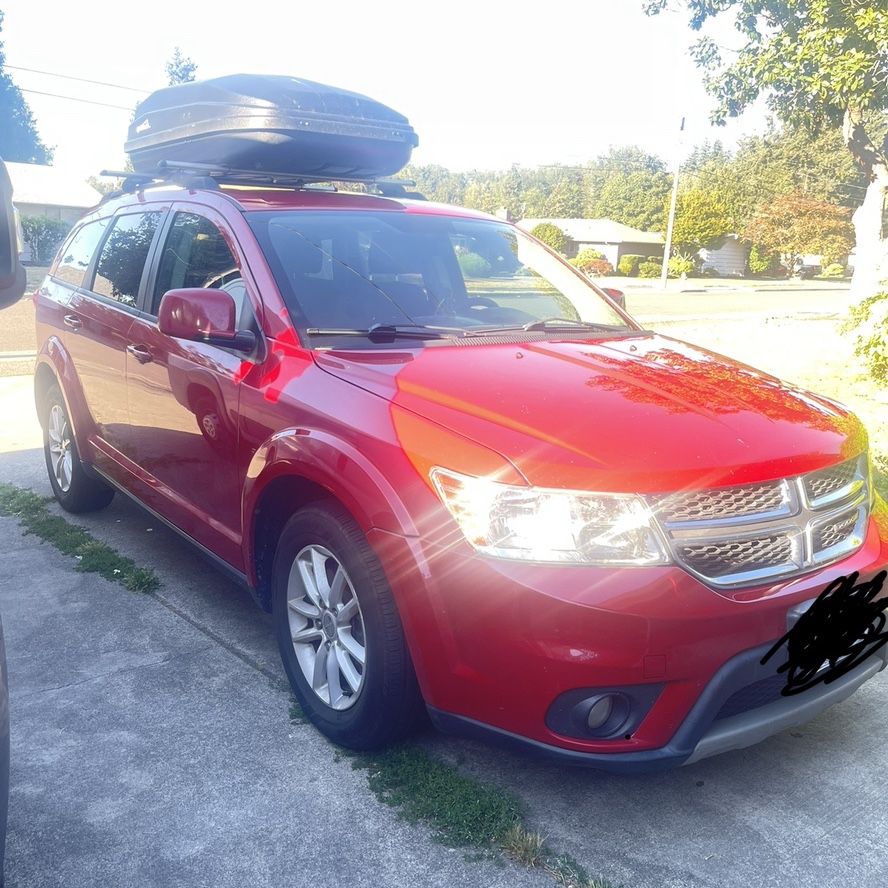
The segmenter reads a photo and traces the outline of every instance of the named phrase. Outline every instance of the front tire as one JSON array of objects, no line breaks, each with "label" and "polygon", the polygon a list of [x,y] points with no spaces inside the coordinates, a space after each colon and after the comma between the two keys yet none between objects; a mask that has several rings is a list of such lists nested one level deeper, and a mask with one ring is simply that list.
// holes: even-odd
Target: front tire
[{"label": "front tire", "polygon": [[356,750],[378,749],[403,737],[413,729],[421,712],[422,702],[394,599],[380,564],[355,521],[340,505],[334,503],[305,507],[288,520],[278,543],[272,575],[273,611],[281,659],[294,692],[307,718],[334,743]]},{"label": "front tire", "polygon": [[98,510],[107,506],[114,498],[114,490],[99,479],[87,473],[80,459],[63,396],[57,385],[52,385],[47,392],[45,402],[45,414],[43,418],[44,452],[51,488],[56,499],[65,510],[72,513],[81,513]]}]

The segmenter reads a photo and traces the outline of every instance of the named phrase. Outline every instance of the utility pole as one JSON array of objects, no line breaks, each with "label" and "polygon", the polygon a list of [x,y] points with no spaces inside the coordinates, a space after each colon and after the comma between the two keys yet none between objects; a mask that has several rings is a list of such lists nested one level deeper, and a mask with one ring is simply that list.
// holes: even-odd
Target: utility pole
[{"label": "utility pole", "polygon": [[681,156],[682,135],[685,125],[685,117],[681,121],[679,144],[676,155],[670,210],[669,214],[661,275],[661,286],[664,290],[667,286],[668,274],[668,266],[671,253],[673,230],[676,210]]}]

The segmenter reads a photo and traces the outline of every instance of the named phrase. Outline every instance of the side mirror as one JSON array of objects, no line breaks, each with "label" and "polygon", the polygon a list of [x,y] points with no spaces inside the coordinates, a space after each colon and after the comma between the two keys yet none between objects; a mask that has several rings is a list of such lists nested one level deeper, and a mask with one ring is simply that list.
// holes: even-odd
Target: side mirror
[{"label": "side mirror", "polygon": [[158,314],[158,325],[161,332],[171,337],[201,342],[251,353],[256,345],[256,336],[250,331],[237,331],[235,303],[231,295],[223,290],[215,289],[186,288],[171,290],[165,293],[161,301]]},{"label": "side mirror", "polygon": [[601,290],[608,296],[621,308],[625,310],[626,309],[625,298],[625,294],[621,291],[614,288],[605,287]]},{"label": "side mirror", "polygon": [[0,308],[8,307],[18,301],[24,293],[26,284],[25,271],[20,262],[14,213],[12,203],[12,186],[5,166],[0,158]]}]

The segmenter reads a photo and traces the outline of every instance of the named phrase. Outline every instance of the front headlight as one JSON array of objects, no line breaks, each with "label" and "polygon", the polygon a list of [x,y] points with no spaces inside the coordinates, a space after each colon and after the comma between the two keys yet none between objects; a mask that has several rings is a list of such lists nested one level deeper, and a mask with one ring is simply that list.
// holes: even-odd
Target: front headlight
[{"label": "front headlight", "polygon": [[430,477],[441,499],[470,543],[480,552],[500,557],[533,561],[634,566],[667,564],[670,558],[649,509],[639,496],[593,493],[507,485],[484,478],[467,476],[440,468],[433,468]]}]

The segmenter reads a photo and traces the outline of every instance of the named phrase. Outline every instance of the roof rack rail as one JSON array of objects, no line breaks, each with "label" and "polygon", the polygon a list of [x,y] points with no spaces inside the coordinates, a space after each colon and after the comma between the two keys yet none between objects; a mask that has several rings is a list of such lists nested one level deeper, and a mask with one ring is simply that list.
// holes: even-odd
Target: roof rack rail
[{"label": "roof rack rail", "polygon": [[127,193],[152,184],[170,183],[193,188],[217,188],[223,184],[246,185],[301,189],[323,184],[342,182],[364,185],[369,192],[384,196],[401,197],[424,200],[424,196],[418,192],[408,190],[417,184],[412,180],[389,177],[372,178],[343,175],[333,175],[323,176],[259,170],[243,170],[209,163],[161,161],[157,166],[156,172],[142,172],[103,170],[99,175],[123,179],[120,193]]}]

